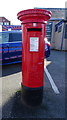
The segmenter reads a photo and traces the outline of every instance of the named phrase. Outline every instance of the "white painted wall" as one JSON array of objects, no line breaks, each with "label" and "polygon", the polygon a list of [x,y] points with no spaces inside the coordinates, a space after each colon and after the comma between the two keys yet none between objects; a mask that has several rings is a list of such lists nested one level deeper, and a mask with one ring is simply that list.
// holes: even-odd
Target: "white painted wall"
[{"label": "white painted wall", "polygon": [[[56,33],[55,30],[55,24],[58,22],[54,21],[53,24],[52,28],[52,32],[51,45],[51,49],[61,50],[61,46],[62,46],[62,50],[67,50],[67,39],[64,39],[63,34],[64,26],[64,22],[60,25],[59,24],[58,28],[59,30],[59,27],[62,26],[62,31],[60,32],[59,33],[57,29]],[[63,38],[63,43],[62,41]]]},{"label": "white painted wall", "polygon": [[65,50],[67,50],[67,39],[64,39],[63,45],[62,49]]},{"label": "white painted wall", "polygon": [[61,50],[62,38],[63,31],[64,23],[62,23],[62,24],[58,26],[58,30],[61,25],[62,27],[62,31],[60,32],[56,31],[58,32],[55,32],[55,37],[54,35],[55,43],[55,49],[60,50]]},{"label": "white painted wall", "polygon": [[55,25],[56,23],[57,22],[53,21],[52,26],[52,33],[51,37],[52,35],[51,40],[51,49],[54,49],[55,47],[55,41],[54,37],[55,31]]}]

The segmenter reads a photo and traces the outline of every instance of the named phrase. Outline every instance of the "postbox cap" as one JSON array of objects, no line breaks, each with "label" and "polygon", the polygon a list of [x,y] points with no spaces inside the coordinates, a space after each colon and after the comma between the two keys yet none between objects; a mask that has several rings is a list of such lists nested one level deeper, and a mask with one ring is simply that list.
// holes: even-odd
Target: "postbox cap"
[{"label": "postbox cap", "polygon": [[50,11],[43,9],[29,9],[21,11],[17,14],[19,20],[23,22],[22,23],[35,22],[43,22],[44,24],[44,22],[49,20],[50,19],[52,15],[51,11]]}]

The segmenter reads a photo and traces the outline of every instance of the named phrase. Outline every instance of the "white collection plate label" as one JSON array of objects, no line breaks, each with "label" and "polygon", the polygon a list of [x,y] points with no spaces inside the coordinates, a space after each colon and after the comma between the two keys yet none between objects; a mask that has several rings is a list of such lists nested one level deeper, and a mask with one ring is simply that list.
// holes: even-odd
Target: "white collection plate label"
[{"label": "white collection plate label", "polygon": [[38,51],[39,43],[39,37],[30,37],[30,51],[36,51],[37,52]]}]

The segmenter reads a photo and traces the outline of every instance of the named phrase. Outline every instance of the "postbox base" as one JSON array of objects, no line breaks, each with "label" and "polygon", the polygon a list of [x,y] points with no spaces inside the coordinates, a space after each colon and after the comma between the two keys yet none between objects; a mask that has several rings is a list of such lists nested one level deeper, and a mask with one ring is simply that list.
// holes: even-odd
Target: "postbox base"
[{"label": "postbox base", "polygon": [[21,97],[22,103],[26,104],[25,105],[33,107],[41,105],[43,97],[43,87],[35,88],[31,88],[24,86],[21,84],[21,89],[22,93],[21,91]]}]

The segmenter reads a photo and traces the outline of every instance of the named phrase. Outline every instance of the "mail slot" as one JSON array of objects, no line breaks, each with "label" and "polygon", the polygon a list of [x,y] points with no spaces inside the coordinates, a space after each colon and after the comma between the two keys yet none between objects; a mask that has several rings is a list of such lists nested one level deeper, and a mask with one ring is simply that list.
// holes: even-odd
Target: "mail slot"
[{"label": "mail slot", "polygon": [[21,22],[22,26],[22,39],[23,47],[22,45],[23,49],[22,54],[23,55],[22,60],[22,84],[21,82],[22,92],[21,96],[22,98],[22,102],[23,102],[28,105],[32,106],[36,106],[41,104],[42,102],[43,94],[44,78],[44,56],[45,48],[44,50],[45,44],[44,40],[46,33],[46,24],[48,20],[51,16],[51,12],[46,10],[40,9],[30,9],[22,11],[17,14],[18,18],[22,23]]},{"label": "mail slot", "polygon": [[27,31],[40,31],[41,33],[42,28],[28,28]]}]

